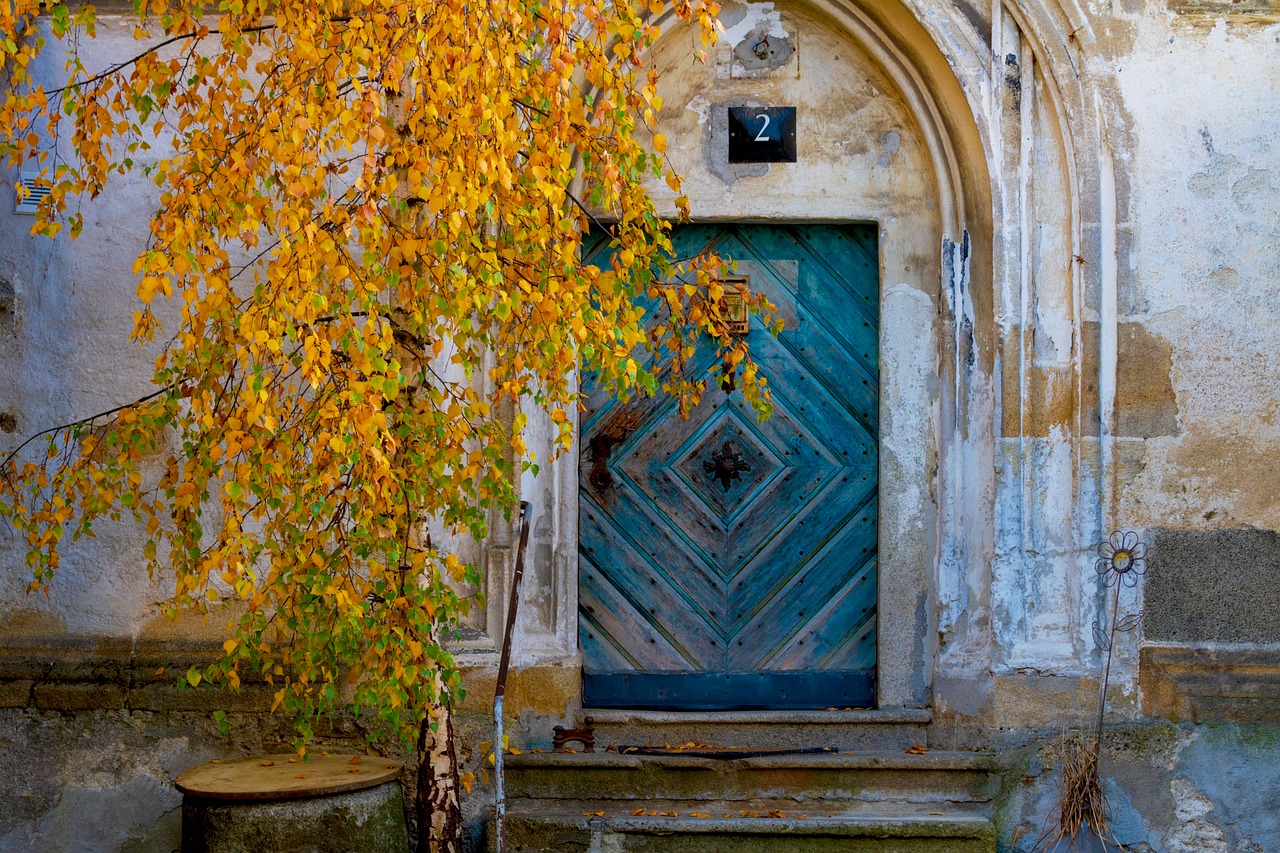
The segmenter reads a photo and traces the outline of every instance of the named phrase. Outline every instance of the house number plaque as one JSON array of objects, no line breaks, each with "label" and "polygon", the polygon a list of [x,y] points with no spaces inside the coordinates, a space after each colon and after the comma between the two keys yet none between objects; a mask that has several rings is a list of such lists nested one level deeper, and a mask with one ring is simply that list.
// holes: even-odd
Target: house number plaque
[{"label": "house number plaque", "polygon": [[729,108],[729,144],[728,163],[745,163],[796,162],[796,107],[755,107],[739,106]]}]

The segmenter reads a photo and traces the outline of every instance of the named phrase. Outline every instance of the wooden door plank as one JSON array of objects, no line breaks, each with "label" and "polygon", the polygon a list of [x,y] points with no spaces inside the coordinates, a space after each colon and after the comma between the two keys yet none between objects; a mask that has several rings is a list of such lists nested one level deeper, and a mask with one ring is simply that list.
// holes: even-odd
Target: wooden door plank
[{"label": "wooden door plank", "polygon": [[760,609],[761,601],[773,597],[805,566],[809,565],[817,554],[822,552],[830,538],[843,528],[858,526],[868,531],[853,554],[860,561],[875,551],[875,524],[873,520],[875,516],[874,494],[847,487],[842,475],[828,482],[825,489],[805,507],[796,509],[785,525],[774,532],[757,552],[746,552],[728,588],[730,609],[734,612],[734,625],[753,619]]},{"label": "wooden door plank", "polygon": [[579,597],[580,633],[584,654],[589,654],[592,671],[683,671],[700,668],[696,654],[690,654],[686,648],[671,641],[670,631],[661,629],[626,595],[611,583],[599,568],[587,560],[582,560]]},{"label": "wooden door plank", "polygon": [[721,617],[725,609],[726,597],[722,582],[704,561],[686,551],[662,524],[650,524],[640,516],[627,516],[637,521],[625,528],[599,514],[588,512],[583,517],[580,531],[582,556],[599,566],[601,574],[649,618],[668,620],[677,636],[682,631],[697,635],[688,641],[699,660],[711,660],[715,655],[705,645],[708,638],[704,636]]},{"label": "wooden door plank", "polygon": [[866,669],[874,666],[874,645],[868,646],[864,641],[867,636],[874,636],[876,611],[876,561],[874,557],[848,579],[843,589],[839,590],[767,663],[761,663],[761,669]]},{"label": "wooden door plank", "polygon": [[[856,578],[863,566],[874,558],[875,523],[854,522],[842,527],[824,543],[816,554],[806,555],[806,571],[792,571],[767,599],[753,601],[754,615],[734,636],[731,656],[735,668],[764,668],[816,614],[822,610],[851,578]],[[749,585],[741,591],[749,595],[757,590]],[[731,601],[736,612],[740,609],[736,598]],[[867,587],[874,591],[874,583]]]}]

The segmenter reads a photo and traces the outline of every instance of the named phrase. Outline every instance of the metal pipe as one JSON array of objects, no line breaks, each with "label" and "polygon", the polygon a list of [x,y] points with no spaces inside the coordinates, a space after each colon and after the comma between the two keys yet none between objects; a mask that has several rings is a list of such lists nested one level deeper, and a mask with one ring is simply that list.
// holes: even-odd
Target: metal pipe
[{"label": "metal pipe", "polygon": [[524,557],[528,539],[530,525],[531,505],[526,500],[520,503],[520,517],[521,529],[501,651],[495,691],[494,708],[495,733],[494,748],[495,783],[495,819],[496,853],[504,853],[504,834],[505,800],[503,773],[503,756],[505,745],[503,706],[513,635],[519,605],[519,590],[524,568]]}]

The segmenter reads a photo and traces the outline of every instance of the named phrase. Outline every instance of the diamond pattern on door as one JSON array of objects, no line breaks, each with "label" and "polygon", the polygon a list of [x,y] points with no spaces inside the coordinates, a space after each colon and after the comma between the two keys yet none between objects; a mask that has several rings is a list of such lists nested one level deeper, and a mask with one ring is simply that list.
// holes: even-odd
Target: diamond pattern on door
[{"label": "diamond pattern on door", "polygon": [[[671,399],[618,401],[583,383],[588,402],[581,433],[580,498],[580,643],[584,658],[584,697],[587,705],[644,708],[782,708],[870,706],[874,703],[876,615],[878,368],[878,235],[874,226],[686,226],[673,235],[678,256],[689,256],[709,247],[738,261],[753,291],[767,293],[785,323],[777,339],[753,321],[748,341],[773,394],[774,414],[759,424],[739,393],[712,387],[686,421]],[[716,371],[714,347],[709,340],[693,361],[701,370]],[[587,257],[604,262],[608,243],[600,239]]]}]

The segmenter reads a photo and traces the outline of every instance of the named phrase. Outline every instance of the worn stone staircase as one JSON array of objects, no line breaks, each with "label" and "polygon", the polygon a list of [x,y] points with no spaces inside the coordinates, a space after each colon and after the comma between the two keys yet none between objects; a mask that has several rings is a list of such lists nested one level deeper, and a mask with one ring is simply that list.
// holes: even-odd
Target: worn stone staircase
[{"label": "worn stone staircase", "polygon": [[[672,745],[674,754],[651,755],[619,752],[520,754],[506,759],[506,849],[512,853],[824,853],[828,851],[876,851],[880,853],[992,853],[996,850],[992,810],[999,783],[999,765],[991,754],[935,751],[909,755],[904,749],[925,742],[928,711],[692,714],[625,712],[594,713],[598,751],[609,745]],[[680,753],[685,744],[803,748],[830,747],[828,752],[721,758]]]}]

